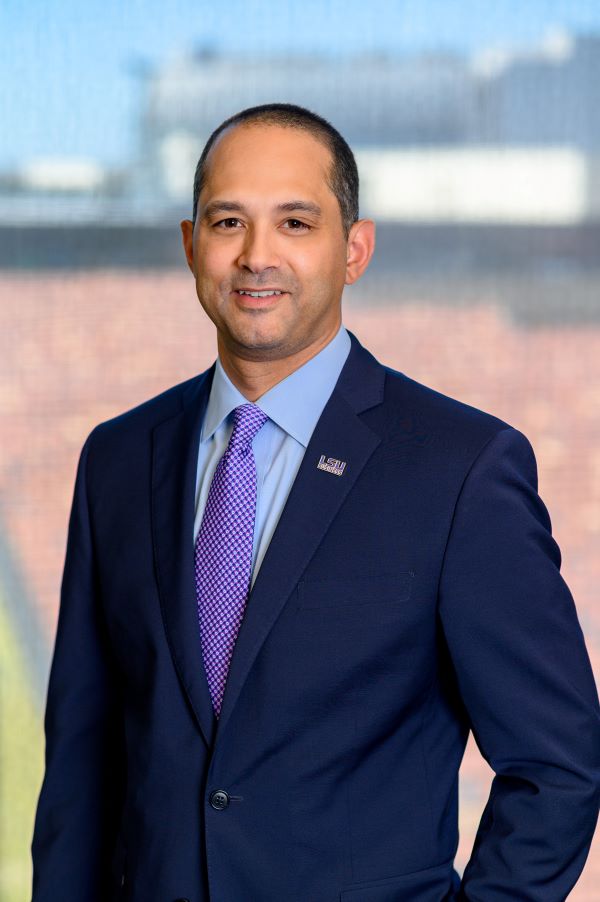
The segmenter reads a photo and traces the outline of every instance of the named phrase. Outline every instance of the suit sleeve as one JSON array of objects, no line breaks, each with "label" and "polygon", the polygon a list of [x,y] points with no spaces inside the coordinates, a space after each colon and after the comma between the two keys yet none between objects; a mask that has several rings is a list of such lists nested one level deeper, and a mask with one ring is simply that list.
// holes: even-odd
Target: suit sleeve
[{"label": "suit sleeve", "polygon": [[596,686],[572,596],[560,572],[561,552],[552,535],[549,513],[537,492],[537,467],[533,449],[524,434],[509,426],[489,440],[471,467],[457,501],[440,577],[439,612],[458,685],[478,748],[495,774],[456,900],[478,902],[563,902],[580,874],[587,858],[597,820],[600,797],[600,716]]},{"label": "suit sleeve", "polygon": [[95,563],[87,488],[87,472],[93,430],[82,448],[78,465],[69,523],[57,628],[48,686],[44,723],[45,735],[45,773],[38,800],[31,850],[33,863],[33,902],[104,902],[109,896],[110,877],[109,872],[124,783],[124,759],[122,743],[122,720],[114,666],[101,609],[100,594]]}]

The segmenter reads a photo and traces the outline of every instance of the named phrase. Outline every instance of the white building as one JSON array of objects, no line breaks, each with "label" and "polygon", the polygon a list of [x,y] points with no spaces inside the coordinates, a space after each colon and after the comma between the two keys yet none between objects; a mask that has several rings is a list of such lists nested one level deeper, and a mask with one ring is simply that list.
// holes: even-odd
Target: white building
[{"label": "white building", "polygon": [[575,225],[600,219],[600,156],[562,147],[495,147],[468,147],[422,148],[392,150],[364,149],[356,154],[361,182],[361,214],[381,220],[450,223],[469,222],[542,225]]}]

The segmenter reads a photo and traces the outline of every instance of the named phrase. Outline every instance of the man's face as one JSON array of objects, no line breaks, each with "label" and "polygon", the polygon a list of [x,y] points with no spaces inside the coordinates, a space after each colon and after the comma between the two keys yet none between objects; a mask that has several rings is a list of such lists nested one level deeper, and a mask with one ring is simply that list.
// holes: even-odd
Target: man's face
[{"label": "man's face", "polygon": [[[331,162],[330,151],[304,130],[257,123],[230,128],[220,135],[209,154],[207,179],[199,199],[194,229],[188,219],[181,224],[188,263],[194,275],[199,302],[218,329],[218,335],[229,351],[249,360],[281,359],[334,336],[341,321],[341,295],[347,278],[348,243],[344,237],[339,203],[325,182]],[[281,295],[257,298],[239,293],[243,289],[254,291],[276,289]]]}]

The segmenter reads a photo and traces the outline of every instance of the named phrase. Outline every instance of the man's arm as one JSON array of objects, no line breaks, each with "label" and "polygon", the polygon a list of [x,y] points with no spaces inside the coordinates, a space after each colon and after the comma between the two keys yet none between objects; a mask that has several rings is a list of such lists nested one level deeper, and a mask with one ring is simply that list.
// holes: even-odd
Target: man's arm
[{"label": "man's arm", "polygon": [[561,553],[552,535],[549,513],[537,492],[537,469],[534,451],[524,434],[511,427],[501,430],[483,448],[468,473],[457,502],[440,580],[440,615],[457,680],[479,750],[496,774],[456,899],[477,902],[563,902],[582,871],[594,833],[600,799],[600,715],[597,690],[571,593],[560,573]]},{"label": "man's arm", "polygon": [[88,504],[87,469],[92,431],[84,444],[79,459],[69,524],[56,636],[48,687],[45,720],[45,774],[38,801],[31,849],[33,864],[33,902],[103,902],[108,897],[109,867],[122,800],[124,769],[120,702],[101,608]]}]

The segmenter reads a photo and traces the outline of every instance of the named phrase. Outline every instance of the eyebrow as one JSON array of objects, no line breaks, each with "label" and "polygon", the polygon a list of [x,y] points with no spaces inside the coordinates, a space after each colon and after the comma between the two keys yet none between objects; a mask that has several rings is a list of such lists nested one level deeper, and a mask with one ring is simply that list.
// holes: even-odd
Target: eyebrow
[{"label": "eyebrow", "polygon": [[[291,212],[300,211],[311,214],[319,218],[322,214],[322,211],[318,204],[310,201],[300,200],[293,200],[279,204],[274,208],[276,212]],[[246,212],[245,206],[235,201],[215,200],[208,203],[204,208],[202,212],[202,218],[207,218],[218,212]]]}]

